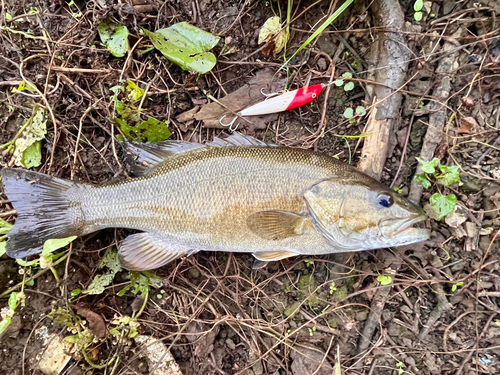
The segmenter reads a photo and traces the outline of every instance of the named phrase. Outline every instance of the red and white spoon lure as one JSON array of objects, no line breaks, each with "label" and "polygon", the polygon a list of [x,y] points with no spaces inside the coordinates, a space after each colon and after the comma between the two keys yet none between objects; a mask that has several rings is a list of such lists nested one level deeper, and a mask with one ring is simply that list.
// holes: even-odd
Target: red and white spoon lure
[{"label": "red and white spoon lure", "polygon": [[325,84],[315,84],[317,85],[308,86],[295,90],[286,92],[277,96],[270,98],[246,108],[238,113],[236,117],[228,124],[221,123],[225,116],[225,114],[219,121],[221,125],[229,127],[229,131],[235,131],[237,127],[233,127],[237,117],[250,116],[255,116],[264,115],[286,111],[300,107],[309,103],[316,99],[327,85]]}]

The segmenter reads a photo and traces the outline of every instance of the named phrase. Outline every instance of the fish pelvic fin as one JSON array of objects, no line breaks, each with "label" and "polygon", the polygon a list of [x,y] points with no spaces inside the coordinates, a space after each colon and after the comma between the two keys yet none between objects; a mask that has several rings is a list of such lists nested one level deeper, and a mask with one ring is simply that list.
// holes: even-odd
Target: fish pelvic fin
[{"label": "fish pelvic fin", "polygon": [[312,222],[310,218],[290,212],[275,210],[258,211],[247,218],[247,226],[253,233],[264,239],[277,241],[294,236],[298,236],[313,228]]},{"label": "fish pelvic fin", "polygon": [[16,210],[18,215],[15,223],[7,234],[6,253],[13,258],[21,258],[40,253],[46,240],[53,239],[58,239],[85,234],[86,223],[79,203],[72,198],[79,189],[84,189],[87,185],[80,185],[73,182],[57,178],[37,172],[18,169],[6,169],[1,170],[2,182],[5,193],[13,206]]},{"label": "fish pelvic fin", "polygon": [[260,261],[262,260],[255,259],[253,264],[252,269],[255,270],[260,269],[265,267],[269,262],[265,261]]},{"label": "fish pelvic fin", "polygon": [[188,256],[196,252],[187,247],[173,243],[171,243],[160,234],[144,232],[131,235],[126,238],[119,247],[118,258],[121,266],[126,269],[136,271],[144,271],[158,268],[172,261],[181,257]]}]

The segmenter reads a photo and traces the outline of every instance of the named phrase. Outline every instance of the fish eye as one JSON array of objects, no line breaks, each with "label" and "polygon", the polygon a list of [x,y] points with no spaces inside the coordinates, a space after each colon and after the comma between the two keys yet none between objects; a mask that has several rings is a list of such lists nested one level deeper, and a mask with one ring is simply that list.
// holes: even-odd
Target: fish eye
[{"label": "fish eye", "polygon": [[387,208],[391,207],[394,204],[393,199],[390,195],[384,194],[380,194],[377,199],[378,203],[379,204],[384,207]]}]

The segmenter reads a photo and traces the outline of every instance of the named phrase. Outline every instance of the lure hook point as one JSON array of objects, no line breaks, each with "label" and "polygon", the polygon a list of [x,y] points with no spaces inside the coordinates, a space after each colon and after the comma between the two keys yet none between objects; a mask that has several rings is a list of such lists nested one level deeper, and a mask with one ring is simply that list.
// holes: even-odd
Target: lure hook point
[{"label": "lure hook point", "polygon": [[233,132],[238,128],[239,124],[235,124],[237,125],[235,127],[234,125],[237,119],[237,117],[233,117],[235,118],[230,122],[226,124],[221,121],[227,116],[225,115],[223,115],[219,120],[220,125],[224,127],[228,127],[231,132]]}]

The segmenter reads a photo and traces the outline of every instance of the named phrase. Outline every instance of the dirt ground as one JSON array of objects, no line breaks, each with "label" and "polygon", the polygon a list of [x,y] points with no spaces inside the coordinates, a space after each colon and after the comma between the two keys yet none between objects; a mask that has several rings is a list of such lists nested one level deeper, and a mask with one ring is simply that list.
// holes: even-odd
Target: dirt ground
[{"label": "dirt ground", "polygon": [[[11,288],[35,274],[34,282],[26,284],[24,306],[18,307],[8,329],[0,336],[0,374],[38,374],[47,337],[64,337],[76,334],[62,313],[54,317],[54,311],[74,311],[94,335],[82,348],[64,349],[72,355],[61,374],[154,374],[144,348],[129,332],[159,338],[170,349],[183,374],[307,375],[336,373],[339,364],[343,374],[500,374],[500,281],[499,277],[500,139],[500,7],[498,1],[424,1],[423,21],[415,21],[414,1],[401,0],[406,31],[402,34],[410,51],[404,85],[397,90],[402,96],[381,181],[408,196],[422,150],[427,148],[425,134],[434,127],[436,105],[445,109],[444,126],[437,130],[439,139],[428,160],[437,157],[443,165],[459,165],[462,185],[444,186],[436,183],[416,195],[428,213],[433,214],[429,202],[434,193],[455,194],[458,200],[455,216],[439,221],[431,217],[424,224],[432,230],[431,240],[402,248],[316,257],[297,257],[273,263],[260,270],[252,271],[252,256],[203,252],[153,271],[161,280],[150,287],[146,306],[133,290],[117,295],[130,281],[129,271],[120,270],[100,295],[70,293],[88,288],[95,276],[107,272],[99,267],[102,259],[128,232],[121,229],[103,231],[73,241],[69,256],[53,268],[59,279],[48,269],[20,266],[4,255],[0,260],[0,309],[6,307]],[[140,0],[50,1],[0,0],[0,145],[12,140],[38,104],[53,113],[42,146],[42,165],[35,170],[60,177],[98,184],[124,178],[120,145],[111,137],[118,132],[111,88],[129,79],[148,92],[141,104],[143,115],[167,122],[173,138],[205,143],[228,129],[207,128],[201,120],[178,118],[187,111],[219,99],[241,87],[264,68],[277,72],[284,60],[282,54],[265,56],[257,42],[260,27],[274,14],[286,19],[287,1]],[[349,71],[357,79],[351,92],[335,85],[310,105],[280,114],[261,128],[242,122],[238,131],[281,145],[313,148],[355,165],[360,159],[364,130],[371,112],[368,97],[377,67],[370,62],[370,51],[384,30],[376,27],[370,2],[356,1],[315,41],[290,61],[289,67],[279,72],[276,79],[288,79],[288,89],[330,81],[334,64],[334,79]],[[213,50],[219,61],[210,74],[189,74],[166,59],[141,33],[142,29],[154,31],[184,20],[223,38]],[[288,58],[337,7],[340,1],[292,1],[290,36],[286,52]],[[106,17],[128,27],[130,48],[124,58],[113,57],[101,42],[96,28]],[[0,217],[13,224],[16,215],[5,196],[0,197]],[[342,116],[347,107],[364,106],[369,114],[349,120]],[[117,319],[140,313],[136,326],[124,322],[116,336]],[[14,91],[24,79],[33,83],[38,91]],[[3,147],[0,161],[2,168],[10,164],[11,156]]]}]

